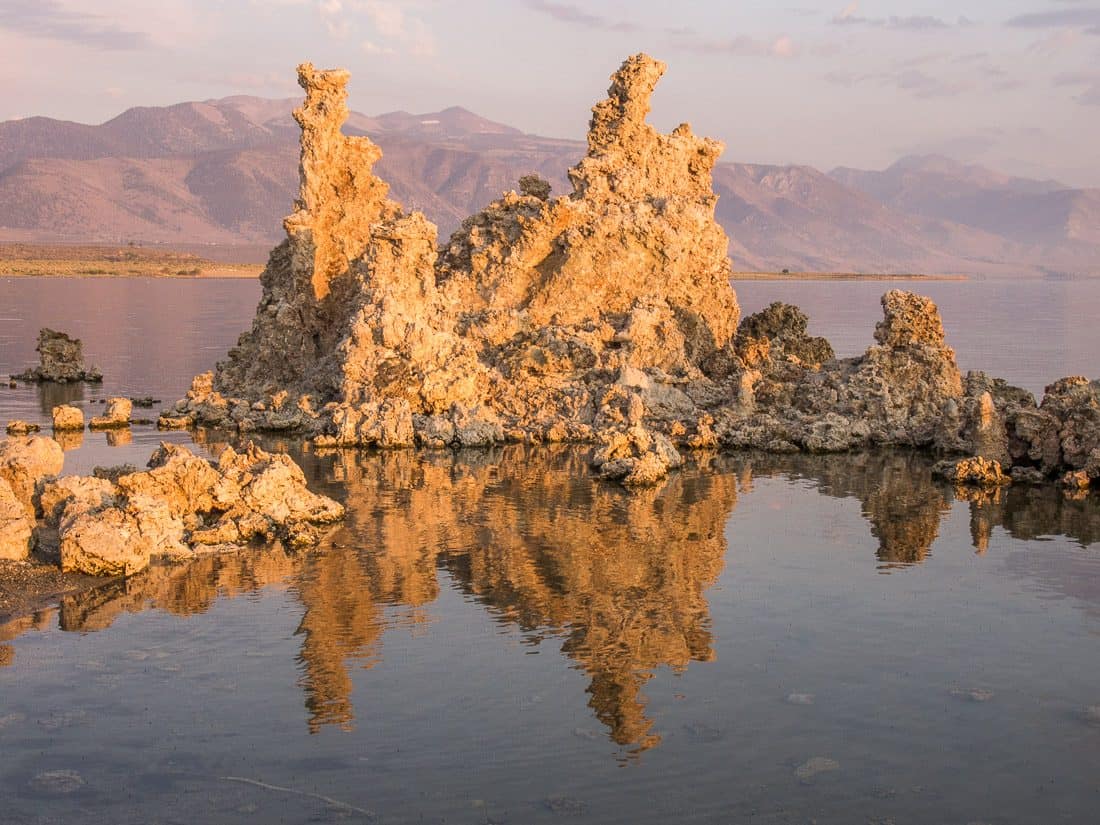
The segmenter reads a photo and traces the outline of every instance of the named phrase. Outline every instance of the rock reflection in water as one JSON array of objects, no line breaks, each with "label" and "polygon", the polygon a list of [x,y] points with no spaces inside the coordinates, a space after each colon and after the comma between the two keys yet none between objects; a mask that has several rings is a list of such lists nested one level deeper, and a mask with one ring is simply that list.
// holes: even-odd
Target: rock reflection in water
[{"label": "rock reflection in water", "polygon": [[795,478],[811,479],[822,494],[842,498],[855,498],[860,501],[862,514],[869,523],[871,534],[880,541],[876,555],[883,573],[921,563],[929,557],[932,546],[939,534],[941,519],[951,508],[950,492],[945,486],[933,482],[931,472],[932,460],[925,455],[907,451],[878,451],[828,456],[758,454],[750,458],[733,460],[757,475],[783,474]]},{"label": "rock reflection in water", "polygon": [[[297,556],[276,548],[205,558],[185,567],[165,567],[62,600],[61,607],[0,626],[0,643],[56,622],[65,630],[85,632],[107,628],[119,614],[155,608],[182,615],[205,611],[217,599],[273,586],[288,587],[301,604],[299,667],[309,730],[354,725],[352,667],[370,667],[381,660],[384,633],[395,626],[415,626],[441,591],[440,575],[481,604],[501,623],[519,628],[530,645],[560,639],[562,652],[589,678],[588,704],[616,744],[638,753],[661,740],[646,710],[645,685],[662,666],[676,670],[713,659],[714,642],[705,592],[723,572],[727,547],[724,531],[740,494],[751,495],[754,477],[807,478],[822,495],[857,499],[879,546],[873,561],[885,572],[928,561],[943,518],[957,498],[967,500],[974,548],[985,553],[997,526],[1019,540],[1064,534],[1086,547],[1100,540],[1100,506],[1095,498],[1073,499],[1052,488],[1013,487],[991,494],[965,492],[932,480],[928,457],[902,451],[822,457],[743,454],[697,461],[656,489],[634,496],[592,479],[585,450],[512,447],[489,452],[385,453],[340,452],[299,456],[314,488],[345,498],[349,516],[316,552]],[[1100,596],[1075,583],[1072,558],[1006,552],[1021,575],[1054,593],[1080,598],[1096,610]],[[13,647],[0,644],[0,665],[12,663]]]},{"label": "rock reflection in water", "polygon": [[644,711],[643,686],[659,666],[681,669],[713,657],[705,591],[721,573],[726,547],[723,529],[737,497],[733,475],[684,471],[659,490],[633,496],[592,480],[582,450],[541,451],[537,459],[528,448],[514,447],[491,453],[417,456],[406,452],[371,456],[347,451],[336,458],[335,473],[346,483],[349,518],[332,539],[335,544],[354,543],[363,548],[356,560],[346,556],[333,568],[332,551],[309,562],[319,568],[299,585],[306,608],[303,652],[311,710],[332,714],[331,683],[318,677],[336,672],[332,647],[365,642],[354,635],[368,624],[352,619],[356,605],[346,604],[349,592],[369,592],[373,599],[415,606],[434,600],[437,592],[436,567],[445,569],[459,586],[487,606],[500,621],[516,624],[533,641],[564,635],[563,651],[591,678],[589,704],[616,743],[642,750],[660,741]]},{"label": "rock reflection in water", "polygon": [[81,402],[85,400],[87,387],[84,383],[79,381],[66,383],[44,382],[37,385],[37,395],[40,412],[48,421],[51,416],[54,406],[71,405],[81,406]]}]

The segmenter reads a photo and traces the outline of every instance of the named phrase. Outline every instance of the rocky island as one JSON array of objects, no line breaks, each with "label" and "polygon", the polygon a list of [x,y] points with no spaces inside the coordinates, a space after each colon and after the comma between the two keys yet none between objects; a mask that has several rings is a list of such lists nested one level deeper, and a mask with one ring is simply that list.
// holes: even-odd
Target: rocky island
[{"label": "rocky island", "polygon": [[857,358],[837,359],[827,341],[807,336],[807,318],[798,308],[778,303],[742,321],[731,285],[726,235],[715,220],[711,173],[723,144],[694,135],[686,123],[663,135],[646,123],[652,93],[666,65],[641,53],[627,59],[613,76],[607,97],[593,108],[586,156],[569,172],[574,191],[552,199],[549,184],[533,175],[468,220],[442,245],[431,222],[387,199],[388,186],[371,171],[382,152],[368,137],[345,137],[347,71],[298,67],[306,103],[294,113],[301,128],[300,196],[262,276],[263,294],[252,326],[214,371],[197,377],[186,397],[159,418],[162,428],[211,427],[296,434],[322,447],[475,447],[507,442],[580,442],[598,445],[592,461],[602,476],[633,485],[653,484],[682,462],[681,452],[706,448],[833,452],[888,445],[934,449],[948,456],[984,459],[956,471],[954,460],[940,472],[960,482],[1057,479],[1084,488],[1100,477],[1100,384],[1076,377],[1052,383],[1040,404],[1030,393],[979,372],[961,375],[933,301],[901,290],[887,292],[873,344]]},{"label": "rocky island", "polygon": [[[885,293],[873,343],[861,357],[838,359],[827,340],[808,335],[808,319],[799,308],[778,302],[742,320],[730,279],[727,236],[715,220],[711,171],[723,147],[682,124],[666,136],[645,123],[651,95],[666,66],[641,53],[625,60],[591,118],[586,156],[569,172],[574,191],[552,199],[548,182],[532,175],[467,221],[443,245],[423,213],[403,211],[371,169],[382,153],[367,137],[345,137],[347,71],[298,67],[306,103],[294,113],[301,128],[301,191],[282,243],[272,250],[254,323],[214,371],[195,377],[188,395],[158,417],[159,427],[283,433],[323,448],[443,448],[571,442],[593,445],[590,463],[600,477],[637,488],[658,483],[692,451],[759,449],[771,453],[831,453],[886,446],[930,449],[945,458],[932,472],[960,487],[1057,480],[1080,495],[1100,479],[1100,382],[1066,377],[1049,386],[1041,404],[1030,393],[979,372],[961,375],[934,302],[900,289]],[[50,438],[14,437],[0,444],[0,558],[23,559],[35,545],[64,570],[99,575],[130,575],[158,556],[179,560],[277,538],[291,548],[317,543],[319,526],[342,518],[343,505],[308,491],[302,470],[286,455],[226,447],[212,463],[180,446],[161,445],[142,472],[133,467],[107,469],[93,477],[61,477],[62,449]],[[42,366],[23,375],[26,380],[99,380],[98,372],[84,369],[80,341],[47,329],[38,340]],[[118,397],[88,427],[109,430],[131,424],[131,401]],[[54,432],[84,428],[80,409],[55,407]]]}]

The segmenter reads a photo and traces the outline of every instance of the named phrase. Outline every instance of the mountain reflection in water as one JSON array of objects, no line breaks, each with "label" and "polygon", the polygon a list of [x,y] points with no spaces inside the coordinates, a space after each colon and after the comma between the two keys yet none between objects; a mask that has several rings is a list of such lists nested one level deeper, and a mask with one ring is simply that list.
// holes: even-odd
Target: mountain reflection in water
[{"label": "mountain reflection in water", "polygon": [[[931,480],[930,459],[919,454],[890,452],[822,457],[748,454],[700,458],[659,488],[634,495],[591,478],[584,449],[513,447],[484,452],[384,453],[337,452],[299,455],[313,485],[346,500],[348,517],[315,553],[296,555],[274,548],[202,558],[187,566],[157,567],[139,576],[61,599],[60,607],[0,625],[0,641],[52,625],[81,633],[105,629],[121,615],[153,608],[182,616],[204,612],[216,601],[272,587],[288,588],[301,603],[299,668],[310,733],[331,725],[350,729],[354,723],[352,670],[381,662],[386,631],[430,621],[424,608],[439,597],[439,571],[502,624],[518,627],[530,646],[552,641],[588,679],[588,705],[616,744],[636,754],[662,741],[646,711],[645,685],[660,667],[680,671],[715,658],[707,593],[727,564],[727,524],[740,496],[751,495],[755,478],[783,477],[834,498],[856,498],[879,548],[871,562],[886,574],[928,561],[942,521],[958,497],[968,501],[974,550],[985,553],[995,528],[1021,540],[1063,534],[1085,547],[1100,540],[1100,509],[1095,496],[1070,497],[1053,488],[1014,487],[990,493],[956,490]],[[1027,557],[1014,566],[1046,591],[1085,600],[1090,613],[1100,610],[1100,593],[1090,592],[1089,577],[1075,578],[1072,559],[1054,564]],[[0,644],[0,667],[13,663],[13,648]]]}]

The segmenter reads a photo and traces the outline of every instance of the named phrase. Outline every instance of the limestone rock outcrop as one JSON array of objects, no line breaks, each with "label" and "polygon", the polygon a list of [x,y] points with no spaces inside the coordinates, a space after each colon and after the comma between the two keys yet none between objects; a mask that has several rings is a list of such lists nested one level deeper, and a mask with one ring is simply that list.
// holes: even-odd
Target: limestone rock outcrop
[{"label": "limestone rock outcrop", "polygon": [[286,455],[267,453],[250,443],[241,453],[227,446],[215,465],[179,445],[162,444],[149,461],[148,470],[120,475],[116,481],[96,478],[70,478],[42,486],[37,503],[47,526],[57,525],[62,570],[99,575],[131,575],[146,568],[153,558],[188,559],[197,553],[230,550],[256,540],[281,541],[289,547],[306,547],[319,541],[318,525],[329,524],[343,517],[343,505],[308,490],[302,470]]},{"label": "limestone rock outcrop", "polygon": [[82,381],[96,383],[102,381],[102,374],[97,368],[85,366],[81,340],[48,328],[42,328],[39,333],[36,349],[41,360],[37,367],[29,368],[23,373],[12,377],[25,381],[66,383]]},{"label": "limestone rock outcrop", "polygon": [[32,549],[34,521],[28,514],[24,505],[16,496],[7,480],[0,476],[0,560],[21,560],[27,557]]},{"label": "limestone rock outcrop", "polygon": [[959,485],[969,485],[981,487],[996,487],[1011,484],[1013,480],[1004,473],[998,461],[977,456],[956,460],[948,460],[937,463],[932,469],[933,476],[945,479]]},{"label": "limestone rock outcrop", "polygon": [[440,248],[433,226],[419,213],[407,213],[387,198],[387,186],[371,172],[381,152],[365,137],[346,137],[339,131],[346,114],[346,72],[298,68],[307,101],[295,114],[302,129],[300,197],[286,224],[287,240],[274,250],[262,280],[264,290],[253,326],[214,373],[160,419],[163,427],[202,425],[260,430],[285,429],[341,446],[474,445],[507,441],[598,441],[603,403],[624,368],[640,370],[654,387],[651,398],[674,399],[689,437],[701,416],[691,395],[719,397],[715,380],[740,316],[729,280],[728,240],[715,219],[710,172],[723,146],[693,135],[686,123],[667,136],[645,123],[651,93],[666,66],[642,54],[628,59],[613,77],[608,98],[593,108],[587,156],[570,172],[575,191],[557,199],[533,176],[470,219]]},{"label": "limestone rock outcrop", "polygon": [[60,432],[84,430],[84,417],[81,409],[70,405],[60,405],[52,408],[52,426],[54,431]]},{"label": "limestone rock outcrop", "polygon": [[5,432],[10,436],[25,436],[40,431],[40,426],[20,419],[16,419],[8,422],[5,428]]},{"label": "limestone rock outcrop", "polygon": [[38,436],[8,438],[0,441],[0,478],[6,481],[15,497],[33,520],[35,512],[34,496],[37,485],[48,477],[55,476],[61,472],[64,462],[64,454],[60,446],[52,439]]},{"label": "limestone rock outcrop", "polygon": [[121,397],[112,397],[107,400],[104,416],[94,416],[89,423],[89,429],[96,430],[105,430],[122,428],[130,426],[132,413],[132,403],[130,399]]},{"label": "limestone rock outcrop", "polygon": [[1071,378],[1052,385],[1041,405],[1023,391],[977,372],[962,378],[934,302],[902,289],[885,293],[873,344],[859,357],[838,359],[827,341],[808,335],[808,318],[796,307],[777,303],[743,320],[729,278],[728,240],[716,220],[711,174],[723,144],[694,135],[687,123],[664,135],[646,123],[650,98],[666,66],[642,53],[627,59],[612,77],[607,97],[593,108],[585,157],[568,173],[574,191],[554,198],[547,183],[533,174],[469,219],[442,245],[428,219],[389,200],[387,185],[372,172],[381,152],[368,138],[343,135],[348,72],[301,65],[297,74],[307,99],[294,114],[301,128],[300,196],[261,278],[263,292],[252,327],[213,372],[196,377],[189,393],[158,419],[162,428],[208,427],[293,434],[325,447],[475,447],[507,442],[585,442],[596,446],[592,464],[602,476],[630,483],[653,483],[681,461],[680,450],[755,448],[776,452],[835,452],[879,445],[918,447],[995,462],[1007,473],[1054,476],[1069,469],[1092,482],[1100,475],[1100,422],[1096,383]]},{"label": "limestone rock outcrop", "polygon": [[743,319],[737,331],[736,348],[738,355],[747,368],[776,369],[776,362],[785,360],[816,368],[836,357],[832,347],[825,338],[809,336],[807,332],[808,318],[798,307],[774,301],[765,309]]},{"label": "limestone rock outcrop", "polygon": [[[873,445],[930,446],[936,441],[946,415],[958,405],[964,391],[952,348],[946,345],[939,311],[930,299],[893,289],[882,297],[884,317],[875,330],[875,343],[860,358],[828,359],[831,347],[804,335],[805,319],[796,309],[773,306],[764,313],[746,319],[745,330],[739,333],[739,356],[746,365],[736,405],[721,411],[717,428],[720,440],[725,446],[758,448],[773,451],[795,450],[834,452]],[[772,330],[790,327],[789,333],[778,333]]]}]

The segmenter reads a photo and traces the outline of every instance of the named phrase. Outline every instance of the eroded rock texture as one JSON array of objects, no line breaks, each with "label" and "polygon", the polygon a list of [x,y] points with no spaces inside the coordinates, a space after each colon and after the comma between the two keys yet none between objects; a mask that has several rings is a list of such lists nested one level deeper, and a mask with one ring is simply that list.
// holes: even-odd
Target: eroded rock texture
[{"label": "eroded rock texture", "polygon": [[[588,154],[571,172],[575,192],[552,200],[541,181],[530,179],[468,220],[440,250],[434,226],[418,213],[407,214],[386,197],[387,186],[370,171],[381,152],[366,138],[343,136],[347,73],[299,67],[299,79],[308,96],[296,115],[302,127],[301,193],[295,213],[286,221],[288,239],[275,249],[263,277],[264,292],[254,325],[210,378],[198,380],[186,399],[162,419],[165,426],[212,425],[294,431],[321,436],[321,443],[358,446],[475,445],[511,440],[596,440],[597,433],[631,426],[619,410],[637,396],[664,421],[681,420],[693,433],[701,413],[691,395],[718,397],[717,376],[740,315],[729,281],[728,239],[715,221],[710,172],[722,148],[718,142],[693,136],[687,124],[664,136],[645,123],[651,92],[666,66],[640,54],[627,60],[613,78],[608,98],[593,109]],[[621,379],[627,370],[643,385],[626,385]]]},{"label": "eroded rock texture", "polygon": [[154,453],[145,472],[128,466],[96,472],[96,477],[60,476],[64,461],[63,451],[56,441],[41,436],[0,440],[0,559],[23,559],[37,543],[44,557],[59,556],[62,569],[97,575],[129,575],[146,568],[153,558],[188,559],[200,553],[233,550],[250,543],[279,541],[291,548],[313,545],[320,539],[319,527],[343,518],[343,505],[308,490],[302,469],[286,455],[267,453],[250,443],[240,451],[225,447],[215,464],[195,455],[184,446],[164,444]]},{"label": "eroded rock texture", "polygon": [[19,376],[12,376],[21,380],[41,382],[56,382],[61,383],[83,381],[96,383],[102,381],[102,375],[96,367],[85,367],[82,340],[71,337],[65,333],[43,328],[39,333],[36,349],[40,358],[40,363],[37,367],[29,368]]},{"label": "eroded rock texture", "polygon": [[68,477],[41,486],[37,503],[46,527],[56,528],[62,569],[98,575],[130,575],[146,568],[153,558],[188,559],[199,553],[225,551],[259,540],[267,542],[278,540],[291,547],[311,545],[320,538],[315,526],[334,522],[343,517],[343,506],[308,490],[302,470],[286,455],[266,453],[250,443],[241,453],[225,447],[215,465],[184,447],[165,443],[153,454],[146,471],[121,474],[115,479]]},{"label": "eroded rock texture", "polygon": [[729,281],[728,240],[715,220],[711,172],[723,145],[694,135],[686,123],[663,135],[646,123],[650,97],[666,66],[645,55],[634,55],[613,75],[607,98],[593,107],[586,156],[569,172],[574,191],[556,199],[538,176],[524,176],[517,187],[472,216],[441,246],[431,222],[387,199],[388,187],[371,171],[381,152],[367,137],[345,137],[347,71],[298,67],[307,100],[294,114],[301,126],[301,195],[262,277],[263,293],[253,325],[215,371],[197,377],[186,397],[159,418],[163,428],[201,426],[294,433],[327,447],[484,446],[509,441],[588,442],[599,446],[592,462],[602,476],[638,486],[655,483],[683,461],[680,450],[751,447],[777,452],[833,452],[878,445],[920,447],[993,461],[1012,473],[1045,478],[1070,470],[1076,485],[1100,477],[1100,424],[1095,383],[1069,378],[1051,386],[1041,406],[1027,393],[977,372],[962,379],[933,301],[898,289],[885,294],[873,344],[858,358],[837,359],[828,341],[808,335],[808,319],[798,308],[776,303],[739,324],[739,308]]}]

